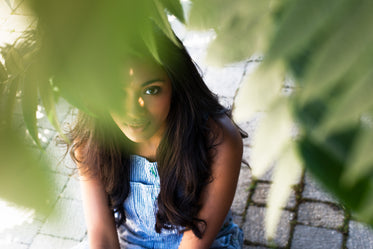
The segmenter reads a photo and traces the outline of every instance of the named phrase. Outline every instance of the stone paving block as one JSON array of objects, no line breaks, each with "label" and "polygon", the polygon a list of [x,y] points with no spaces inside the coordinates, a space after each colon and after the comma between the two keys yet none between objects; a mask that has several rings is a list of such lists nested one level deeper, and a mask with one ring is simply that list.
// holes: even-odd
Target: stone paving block
[{"label": "stone paving block", "polygon": [[76,167],[75,163],[72,160],[69,154],[66,154],[65,158],[64,155],[66,151],[66,147],[63,145],[56,145],[56,141],[53,139],[49,144],[46,149],[46,153],[45,154],[46,158],[49,162],[50,168],[51,171],[59,173],[65,175],[71,175]]},{"label": "stone paving block", "polygon": [[311,175],[307,172],[305,176],[305,184],[304,189],[302,195],[303,198],[308,199],[337,203],[338,201],[330,194],[324,189],[323,189],[317,181],[318,180],[313,179]]},{"label": "stone paving block", "polygon": [[31,243],[33,239],[39,231],[43,224],[41,221],[34,219],[31,223],[25,222],[23,224],[12,227],[0,232],[0,241],[7,241],[13,244],[19,243],[20,244],[29,244]]},{"label": "stone paving block", "polygon": [[57,249],[68,249],[74,246],[78,243],[76,240],[61,238],[56,237],[42,234],[38,234],[35,238],[29,249],[52,249],[50,248]]},{"label": "stone paving block", "polygon": [[290,235],[290,223],[293,218],[294,214],[288,211],[283,211],[281,216],[280,223],[277,230],[276,235],[273,242],[267,241],[265,237],[264,218],[266,208],[262,207],[250,206],[249,207],[246,214],[246,218],[242,228],[244,232],[245,240],[254,243],[258,243],[264,245],[270,245],[274,244],[279,247],[283,247],[287,246]]},{"label": "stone paving block", "polygon": [[66,115],[61,123],[61,127],[64,132],[66,132],[73,127],[76,121],[76,118],[78,113],[78,109],[71,107],[68,111]]},{"label": "stone paving block", "polygon": [[[271,185],[270,183],[260,182],[258,182],[254,191],[254,193],[252,197],[252,201],[258,204],[260,204],[265,205],[267,202],[268,195]],[[285,207],[290,208],[294,208],[296,204],[296,199],[295,192],[293,189]]]},{"label": "stone paving block", "polygon": [[241,225],[243,221],[243,217],[240,215],[239,215],[232,213],[233,221],[233,222],[239,226],[241,226]]},{"label": "stone paving block", "polygon": [[1,238],[0,241],[0,248],[5,249],[28,249],[28,245],[19,243],[11,242],[1,241]]},{"label": "stone paving block", "polygon": [[232,208],[233,213],[238,214],[243,214],[245,210],[246,203],[250,192],[249,189],[251,182],[251,174],[250,169],[246,166],[245,165],[241,167],[241,169],[240,174],[236,191],[234,199],[232,205],[231,210]]},{"label": "stone paving block", "polygon": [[253,177],[257,179],[255,180],[265,181],[270,182],[268,181],[272,181],[273,172],[275,165],[274,163],[273,163],[266,172],[262,175],[258,177],[254,176]]},{"label": "stone paving block", "polygon": [[39,233],[60,237],[67,238],[80,241],[85,235],[86,230],[83,212],[82,203],[79,201],[68,199],[60,198],[55,208],[42,227]]},{"label": "stone paving block", "polygon": [[68,181],[68,177],[57,173],[49,173],[50,175],[50,181],[54,183],[54,187],[49,190],[51,191],[54,198],[55,199],[50,200],[50,203],[55,203],[57,199],[58,198],[65,187]]},{"label": "stone paving block", "polygon": [[244,244],[243,249],[270,249],[268,247],[258,246],[249,245],[245,245]]},{"label": "stone paving block", "polygon": [[[63,126],[63,123],[71,108],[72,108],[70,104],[65,100],[61,98],[60,98],[58,102],[56,104],[56,115],[61,127]],[[54,130],[56,129],[53,126],[49,121],[47,116],[45,112],[45,108],[43,106],[39,105],[38,107],[38,111],[39,115],[37,122],[39,127]]]},{"label": "stone paving block", "polygon": [[373,230],[367,226],[352,220],[349,223],[349,234],[347,242],[347,248],[350,249],[373,249]]},{"label": "stone paving block", "polygon": [[239,85],[241,83],[245,68],[245,62],[240,62],[242,63],[233,64],[229,66],[221,68],[219,67],[215,67],[209,66],[204,76],[204,79],[210,90],[220,96],[230,97],[233,98]]},{"label": "stone paving block", "polygon": [[243,154],[243,158],[250,166],[251,161],[250,163],[250,158],[252,150],[252,147],[248,145],[245,144],[245,138],[244,140]]},{"label": "stone paving block", "polygon": [[64,190],[61,195],[61,197],[68,199],[72,199],[80,201],[82,200],[79,180],[77,176],[73,176],[69,178],[69,179],[65,189]]},{"label": "stone paving block", "polygon": [[263,114],[261,113],[256,113],[255,115],[248,120],[246,121],[241,121],[237,123],[239,127],[245,131],[248,135],[248,137],[244,139],[244,145],[251,146],[253,141],[252,140],[254,134],[256,129],[258,126],[259,122],[263,116]]},{"label": "stone paving block", "polygon": [[328,228],[337,229],[342,227],[344,223],[344,212],[340,208],[330,205],[323,203],[306,202],[301,204],[300,204],[298,212],[298,222],[305,225]]},{"label": "stone paving block", "polygon": [[343,235],[339,232],[334,230],[323,228],[319,228],[300,225],[296,225],[291,246],[291,249],[341,249],[342,247]]},{"label": "stone paving block", "polygon": [[[56,203],[67,183],[68,179],[68,177],[54,172],[49,172],[50,177],[48,179],[50,180],[50,184],[52,187],[48,190],[51,191],[51,199],[47,200],[47,204],[51,206],[53,209],[53,207]],[[36,213],[36,219],[44,222],[47,217],[44,214]]]}]

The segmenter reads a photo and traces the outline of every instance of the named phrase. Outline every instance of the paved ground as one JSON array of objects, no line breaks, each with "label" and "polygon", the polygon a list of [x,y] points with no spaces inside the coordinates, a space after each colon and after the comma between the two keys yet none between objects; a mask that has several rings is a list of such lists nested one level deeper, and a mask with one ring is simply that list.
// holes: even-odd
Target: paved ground
[{"label": "paved ground", "polygon": [[[263,220],[266,210],[266,199],[268,190],[271,185],[271,171],[259,179],[252,179],[249,167],[243,165],[241,171],[238,187],[232,208],[236,221],[244,231],[245,236],[244,249],[282,248],[301,249],[373,249],[373,232],[365,226],[352,220],[349,215],[334,198],[324,191],[320,187],[306,171],[294,187],[292,195],[284,209],[276,237],[270,242],[265,239],[264,234]],[[54,138],[56,133],[46,120],[46,117],[40,117],[39,122],[41,140],[46,148],[51,164],[50,174],[52,180],[58,182],[56,188],[52,190],[55,197],[51,202],[56,206],[50,215],[45,216],[37,215],[31,221],[4,231],[0,235],[0,248],[5,249],[68,249],[83,240],[86,236],[78,179],[70,174],[74,166],[69,158],[60,161],[65,149],[56,146]],[[232,104],[233,97],[244,76],[248,74],[260,63],[260,59],[256,58],[222,68],[209,67],[203,63],[206,45],[211,38],[211,34],[207,33],[187,32],[179,23],[173,22],[175,29],[184,42],[193,57],[201,67],[205,79],[210,88],[218,94],[222,103],[228,106]],[[74,118],[74,111],[65,103],[61,102],[59,106],[59,119],[66,124],[71,123]],[[240,125],[251,135],[255,129],[255,122],[248,122]],[[249,137],[245,142],[244,158],[249,160],[251,142]]]}]

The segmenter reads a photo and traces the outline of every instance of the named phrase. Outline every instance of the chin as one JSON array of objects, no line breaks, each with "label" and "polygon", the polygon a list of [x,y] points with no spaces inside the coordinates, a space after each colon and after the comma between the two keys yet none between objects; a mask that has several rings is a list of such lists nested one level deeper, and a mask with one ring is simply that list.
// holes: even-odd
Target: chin
[{"label": "chin", "polygon": [[145,135],[133,134],[127,132],[126,134],[124,131],[124,135],[130,140],[135,143],[140,143],[145,142],[150,138],[146,136]]}]

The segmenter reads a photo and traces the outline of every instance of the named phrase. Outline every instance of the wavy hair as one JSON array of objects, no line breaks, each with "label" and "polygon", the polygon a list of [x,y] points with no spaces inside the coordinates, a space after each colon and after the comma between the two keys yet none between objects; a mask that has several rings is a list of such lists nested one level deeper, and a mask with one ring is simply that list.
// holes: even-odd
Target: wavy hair
[{"label": "wavy hair", "polygon": [[[205,221],[198,218],[198,213],[201,208],[201,191],[212,179],[211,165],[214,153],[214,148],[219,142],[207,123],[208,118],[215,119],[226,113],[230,118],[230,112],[219,103],[216,96],[208,88],[202,79],[197,67],[180,41],[177,46],[160,32],[155,32],[155,37],[160,64],[170,78],[172,87],[172,93],[170,110],[167,119],[167,127],[156,153],[157,162],[160,179],[160,192],[158,198],[155,230],[159,233],[163,229],[173,229],[183,227],[182,231],[192,230],[197,237],[201,238],[207,225]],[[117,215],[117,225],[123,224],[125,220],[125,212],[123,204],[130,191],[129,179],[130,149],[132,143],[114,123],[109,115],[100,119],[92,117],[80,111],[76,123],[68,134],[71,141],[70,148],[70,156],[81,165],[80,172],[97,177],[101,180],[108,195],[109,206]],[[246,135],[241,131],[242,136]]]}]

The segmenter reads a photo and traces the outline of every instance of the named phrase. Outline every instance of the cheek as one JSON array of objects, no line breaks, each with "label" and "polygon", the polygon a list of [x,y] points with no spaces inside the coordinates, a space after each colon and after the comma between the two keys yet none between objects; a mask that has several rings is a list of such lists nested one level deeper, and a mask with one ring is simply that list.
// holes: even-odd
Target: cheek
[{"label": "cheek", "polygon": [[149,107],[148,111],[150,112],[154,119],[155,119],[159,121],[160,122],[164,121],[167,117],[170,109],[170,100],[169,98],[165,98],[165,99],[160,100],[155,103],[152,103]]}]

